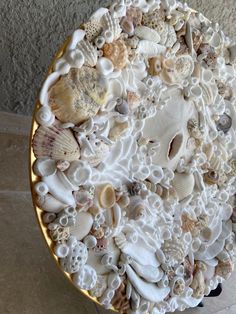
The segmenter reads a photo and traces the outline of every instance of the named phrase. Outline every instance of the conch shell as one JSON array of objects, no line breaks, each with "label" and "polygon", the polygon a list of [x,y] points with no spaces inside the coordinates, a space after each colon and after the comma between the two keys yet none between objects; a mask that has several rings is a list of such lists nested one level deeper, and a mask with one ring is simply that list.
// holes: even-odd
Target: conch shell
[{"label": "conch shell", "polygon": [[102,105],[106,104],[108,92],[107,82],[105,78],[100,76],[95,69],[84,66],[82,69],[71,69],[68,75],[61,77],[59,81],[50,89],[50,105],[54,113],[59,120],[64,123],[69,122],[76,124],[80,124],[89,118],[95,116]]}]

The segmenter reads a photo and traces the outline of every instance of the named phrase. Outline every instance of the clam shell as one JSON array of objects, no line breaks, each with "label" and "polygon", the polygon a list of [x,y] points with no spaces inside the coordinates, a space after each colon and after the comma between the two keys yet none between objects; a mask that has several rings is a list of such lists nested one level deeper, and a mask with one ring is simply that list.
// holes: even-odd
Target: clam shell
[{"label": "clam shell", "polygon": [[76,237],[77,240],[81,240],[88,235],[92,227],[93,223],[93,217],[90,213],[86,212],[81,212],[77,214],[76,219],[75,225],[70,227],[70,234],[75,237]]},{"label": "clam shell", "polygon": [[118,40],[112,43],[106,44],[105,44],[103,48],[103,52],[104,56],[105,57],[112,61],[113,64],[115,69],[119,70],[123,69],[126,65],[128,60],[128,51],[126,46],[123,40]]},{"label": "clam shell", "polygon": [[161,38],[157,31],[155,31],[155,30],[145,26],[137,26],[135,29],[135,35],[140,38],[143,39],[151,41],[157,43],[159,43]]},{"label": "clam shell", "polygon": [[85,61],[84,65],[85,64],[87,66],[93,67],[96,65],[98,57],[98,53],[96,48],[87,40],[82,40],[77,44],[77,48],[81,51],[84,57]]},{"label": "clam shell", "polygon": [[108,30],[113,36],[113,40],[117,40],[119,38],[122,31],[119,23],[119,19],[117,18],[112,17],[110,13],[108,11],[107,13],[103,15],[102,20],[103,29],[106,30]]},{"label": "clam shell", "polygon": [[195,182],[194,175],[192,174],[179,173],[175,173],[175,176],[172,182],[172,184],[177,193],[178,196],[180,201],[192,194],[194,188]]},{"label": "clam shell", "polygon": [[99,200],[101,207],[105,208],[106,209],[111,208],[116,202],[116,197],[114,188],[109,184],[106,185],[101,187],[98,187],[97,192],[99,196]]},{"label": "clam shell", "polygon": [[70,122],[77,124],[81,123],[91,117],[95,116],[102,105],[107,103],[108,89],[107,80],[99,75],[97,71],[94,69],[85,66],[80,69],[71,69],[68,75],[62,77],[50,90],[50,104],[53,112],[60,121],[65,123]]},{"label": "clam shell", "polygon": [[64,160],[71,161],[79,159],[80,155],[80,149],[78,144],[74,137],[72,132],[68,129],[63,129],[57,126],[53,126],[49,127],[40,126],[36,131],[33,140],[33,149],[34,153],[37,158],[47,158],[55,160]]}]

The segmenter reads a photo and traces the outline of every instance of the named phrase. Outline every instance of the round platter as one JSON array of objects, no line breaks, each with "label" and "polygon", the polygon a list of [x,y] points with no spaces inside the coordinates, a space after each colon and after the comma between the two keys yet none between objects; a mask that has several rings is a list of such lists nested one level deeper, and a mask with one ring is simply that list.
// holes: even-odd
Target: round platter
[{"label": "round platter", "polygon": [[67,278],[86,296],[105,307],[121,313],[140,313],[162,314],[197,306],[201,300],[231,275],[234,267],[234,254],[233,247],[236,218],[236,71],[236,45],[220,31],[219,25],[212,23],[201,14],[175,0],[122,0],[112,4],[109,8],[99,8],[65,43],[53,61],[36,103],[32,126],[30,148],[30,177],[33,201],[39,224],[51,253]]}]

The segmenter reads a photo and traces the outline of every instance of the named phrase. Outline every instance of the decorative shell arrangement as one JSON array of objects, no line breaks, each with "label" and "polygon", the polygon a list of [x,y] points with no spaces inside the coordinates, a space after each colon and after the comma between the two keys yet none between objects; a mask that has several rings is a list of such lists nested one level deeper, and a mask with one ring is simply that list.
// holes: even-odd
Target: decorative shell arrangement
[{"label": "decorative shell arrangement", "polygon": [[67,273],[76,286],[107,309],[111,308],[123,313],[163,313],[194,307],[224,280],[228,279],[234,268],[234,256],[233,245],[236,228],[236,162],[236,75],[235,71],[236,45],[204,16],[175,0],[141,1],[116,1],[108,8],[100,8],[80,29],[76,30],[56,60],[41,90],[35,117],[32,139],[32,153],[33,193],[43,230],[49,230],[46,236],[63,271]]}]

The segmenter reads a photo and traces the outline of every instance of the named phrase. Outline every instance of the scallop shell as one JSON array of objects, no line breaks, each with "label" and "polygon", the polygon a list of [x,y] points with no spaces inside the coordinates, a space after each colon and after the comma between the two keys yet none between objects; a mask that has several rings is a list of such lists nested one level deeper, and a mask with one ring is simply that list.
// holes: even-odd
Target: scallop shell
[{"label": "scallop shell", "polygon": [[184,259],[186,254],[185,250],[185,246],[183,242],[179,239],[175,238],[174,239],[168,240],[164,242],[164,246],[163,244],[162,250],[165,255],[167,262],[171,265],[175,265],[175,263],[179,263],[183,262]]},{"label": "scallop shell", "polygon": [[110,13],[108,11],[107,13],[103,15],[102,19],[102,23],[104,30],[107,30],[112,33],[114,41],[115,40],[117,40],[119,38],[122,31],[122,30],[119,23],[119,19],[117,18],[112,17]]},{"label": "scallop shell", "polygon": [[33,140],[33,150],[36,158],[47,158],[55,160],[62,160],[73,161],[79,159],[80,155],[80,149],[78,144],[74,137],[72,132],[68,129],[63,129],[57,126],[46,127],[40,126],[35,133]]},{"label": "scallop shell", "polygon": [[234,269],[234,263],[230,260],[226,262],[219,262],[216,268],[216,274],[221,277],[225,279],[226,281],[229,278]]},{"label": "scallop shell", "polygon": [[128,60],[128,50],[123,40],[118,40],[112,43],[106,44],[105,44],[103,48],[103,52],[104,56],[105,57],[111,60],[113,64],[115,69],[119,70],[123,69],[126,65]]},{"label": "scallop shell", "polygon": [[143,14],[141,10],[137,7],[130,6],[127,10],[126,15],[127,18],[131,20],[134,24],[136,26],[137,26],[141,25]]},{"label": "scallop shell", "polygon": [[116,197],[114,188],[109,184],[106,185],[102,187],[98,188],[99,200],[101,206],[106,209],[111,208],[116,202]]},{"label": "scallop shell", "polygon": [[85,60],[85,65],[88,66],[93,67],[96,65],[98,57],[98,53],[97,50],[94,45],[93,45],[87,40],[82,40],[77,44],[77,48],[81,51],[84,56]]},{"label": "scallop shell", "polygon": [[156,30],[155,32],[155,30],[145,26],[137,26],[135,30],[135,35],[140,38],[143,39],[151,41],[158,43],[160,42],[160,36]]},{"label": "scallop shell", "polygon": [[93,41],[95,38],[99,36],[102,31],[102,25],[100,21],[100,20],[93,19],[93,20],[88,21],[87,23],[83,24],[83,27],[85,31],[87,40],[89,41]]},{"label": "scallop shell", "polygon": [[194,175],[192,174],[179,173],[175,173],[175,176],[172,182],[172,184],[177,193],[178,196],[180,201],[192,194],[194,188],[195,182]]},{"label": "scallop shell", "polygon": [[99,75],[97,71],[94,69],[85,66],[80,69],[72,69],[67,75],[62,77],[50,90],[50,105],[57,118],[62,122],[71,122],[75,124],[78,124],[83,122],[89,118],[95,116],[102,105],[107,103],[108,89],[107,80]]}]

